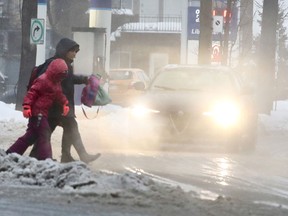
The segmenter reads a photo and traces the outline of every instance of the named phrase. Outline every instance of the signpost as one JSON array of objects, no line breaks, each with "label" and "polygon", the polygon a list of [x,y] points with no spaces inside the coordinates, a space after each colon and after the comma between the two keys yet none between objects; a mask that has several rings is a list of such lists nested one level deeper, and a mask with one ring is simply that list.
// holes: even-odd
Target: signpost
[{"label": "signpost", "polygon": [[37,44],[36,64],[36,65],[40,65],[41,64],[45,61],[46,57],[46,20],[45,22],[47,15],[47,0],[38,0],[37,11],[37,20],[36,18],[33,24],[34,24],[31,28],[31,35],[33,39],[35,44]]}]

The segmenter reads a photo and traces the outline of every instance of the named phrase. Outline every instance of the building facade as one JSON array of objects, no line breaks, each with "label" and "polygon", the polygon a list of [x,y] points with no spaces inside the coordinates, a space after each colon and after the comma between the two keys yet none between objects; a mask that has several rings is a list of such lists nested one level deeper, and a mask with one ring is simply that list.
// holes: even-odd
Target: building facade
[{"label": "building facade", "polygon": [[[114,26],[112,34],[111,49],[111,55],[110,64],[112,68],[134,67],[143,69],[151,78],[159,68],[169,63],[179,63],[180,59],[181,27],[182,4],[177,1],[169,0],[122,0],[122,5],[117,5],[122,8],[112,8],[112,26],[117,19],[120,25]],[[117,15],[117,11],[123,11],[122,15]],[[129,8],[124,8],[125,5],[129,5]]]}]

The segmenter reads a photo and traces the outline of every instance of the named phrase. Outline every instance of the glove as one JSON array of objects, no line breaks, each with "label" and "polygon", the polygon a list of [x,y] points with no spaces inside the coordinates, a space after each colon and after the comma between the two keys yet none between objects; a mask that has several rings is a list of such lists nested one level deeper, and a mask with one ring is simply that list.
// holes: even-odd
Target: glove
[{"label": "glove", "polygon": [[32,115],[31,106],[29,105],[23,105],[23,116],[26,118],[30,118]]},{"label": "glove", "polygon": [[68,104],[65,104],[63,107],[63,111],[62,115],[64,116],[68,116],[67,115],[70,109],[69,108]]},{"label": "glove", "polygon": [[89,84],[89,78],[91,77],[87,76],[85,77],[84,78],[84,84],[87,85]]}]

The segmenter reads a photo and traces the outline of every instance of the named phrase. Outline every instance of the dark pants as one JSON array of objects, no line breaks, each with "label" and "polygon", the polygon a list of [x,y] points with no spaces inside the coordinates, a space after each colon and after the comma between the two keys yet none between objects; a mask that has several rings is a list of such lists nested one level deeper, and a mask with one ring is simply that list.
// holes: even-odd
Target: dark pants
[{"label": "dark pants", "polygon": [[21,155],[23,155],[27,148],[34,143],[35,143],[35,157],[39,160],[44,160],[47,158],[52,158],[52,151],[50,142],[51,136],[51,130],[48,121],[46,117],[40,116],[42,117],[33,117],[29,118],[28,127],[25,134],[19,138],[18,139],[6,152],[9,153],[17,153]]},{"label": "dark pants", "polygon": [[78,124],[75,118],[73,117],[62,117],[61,121],[63,129],[62,142],[62,155],[71,155],[71,146],[72,144],[80,157],[80,159],[82,155],[87,153],[83,144],[80,133],[79,134]]},{"label": "dark pants", "polygon": [[[62,156],[71,156],[71,146],[73,145],[77,152],[80,157],[87,153],[84,146],[79,132],[77,120],[73,117],[63,117],[59,118],[48,118],[49,123],[52,133],[58,125],[62,126],[63,128],[62,142],[61,149]],[[30,154],[31,157],[36,157],[37,147],[35,144]]]}]

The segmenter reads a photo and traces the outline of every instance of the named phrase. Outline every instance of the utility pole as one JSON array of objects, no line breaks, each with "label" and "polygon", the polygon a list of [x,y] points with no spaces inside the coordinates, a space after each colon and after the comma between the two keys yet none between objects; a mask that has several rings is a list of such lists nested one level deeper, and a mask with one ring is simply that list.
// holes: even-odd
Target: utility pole
[{"label": "utility pole", "polygon": [[273,107],[274,96],[275,80],[275,68],[276,38],[277,25],[278,13],[278,0],[264,0],[263,5],[262,23],[260,43],[258,54],[259,59],[258,60],[258,93],[259,105],[262,113],[266,113],[269,114]]},{"label": "utility pole", "polygon": [[212,30],[213,32],[212,23],[213,19],[212,18],[212,1],[210,0],[202,0],[200,3],[200,26],[199,45],[198,64],[203,65],[211,64],[211,58],[212,38]]}]

